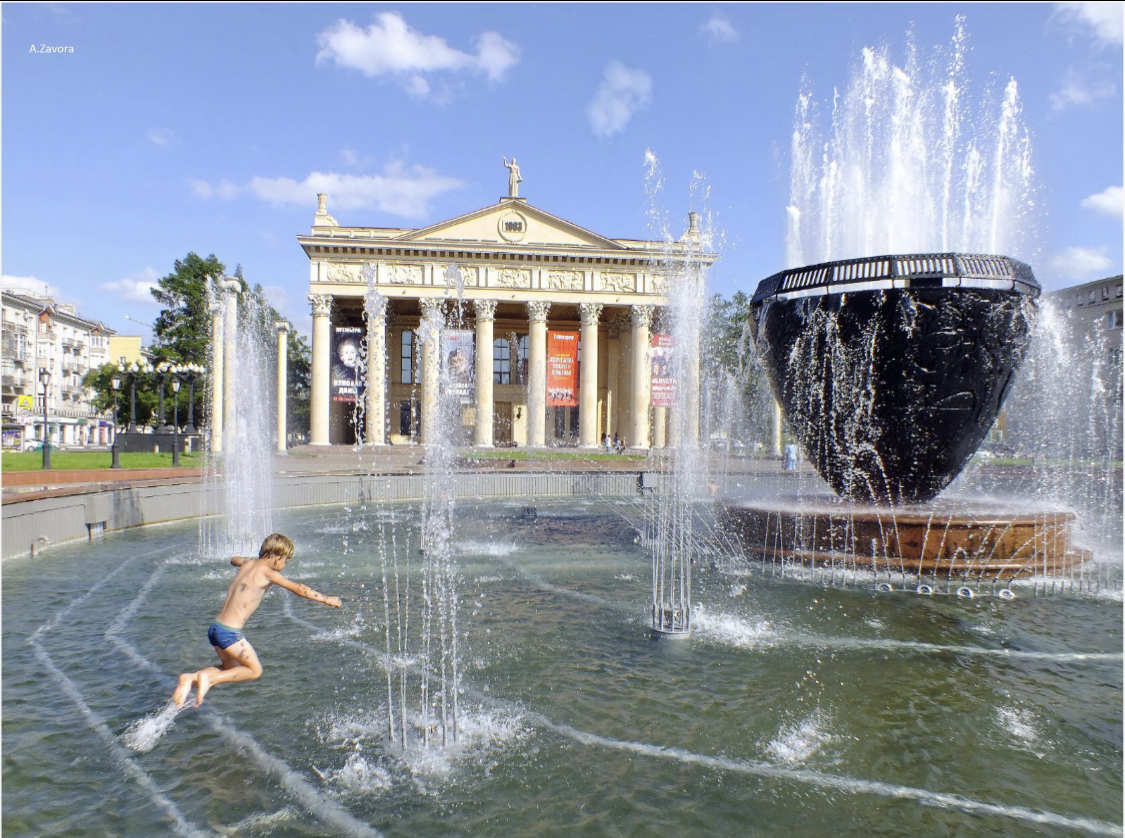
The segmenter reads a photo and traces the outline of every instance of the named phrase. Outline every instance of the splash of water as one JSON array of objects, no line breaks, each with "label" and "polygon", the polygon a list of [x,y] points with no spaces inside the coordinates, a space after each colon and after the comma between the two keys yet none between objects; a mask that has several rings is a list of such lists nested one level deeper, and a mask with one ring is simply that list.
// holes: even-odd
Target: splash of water
[{"label": "splash of water", "polygon": [[[269,310],[250,294],[243,294],[239,301],[234,340],[225,339],[228,352],[233,343],[236,361],[234,365],[235,416],[226,422],[221,456],[208,453],[204,467],[203,498],[219,498],[215,517],[200,517],[199,544],[201,554],[207,556],[228,555],[232,553],[255,553],[262,540],[273,531],[272,508],[273,463],[272,456],[276,398],[276,342]],[[214,288],[211,296],[215,304],[221,303],[221,294]]]},{"label": "splash of water", "polygon": [[[790,144],[791,174],[786,219],[786,267],[881,254],[961,251],[1009,255],[1029,262],[1035,254],[1037,210],[1029,134],[1022,120],[1018,86],[1012,78],[999,93],[988,93],[976,104],[966,69],[968,42],[963,16],[957,16],[952,41],[924,62],[911,37],[905,62],[895,64],[888,47],[865,47],[844,90],[834,90],[831,103],[818,103],[807,80],[798,97]],[[827,125],[822,127],[821,109],[828,109]]]}]

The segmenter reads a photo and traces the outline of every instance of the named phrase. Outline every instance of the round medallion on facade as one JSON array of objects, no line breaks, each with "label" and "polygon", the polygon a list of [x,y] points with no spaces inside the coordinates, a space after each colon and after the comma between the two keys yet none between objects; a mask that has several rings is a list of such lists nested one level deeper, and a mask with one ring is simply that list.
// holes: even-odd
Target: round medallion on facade
[{"label": "round medallion on facade", "polygon": [[527,220],[524,215],[516,211],[510,211],[500,216],[498,223],[498,230],[502,238],[507,241],[514,243],[522,241],[525,238],[527,230]]}]

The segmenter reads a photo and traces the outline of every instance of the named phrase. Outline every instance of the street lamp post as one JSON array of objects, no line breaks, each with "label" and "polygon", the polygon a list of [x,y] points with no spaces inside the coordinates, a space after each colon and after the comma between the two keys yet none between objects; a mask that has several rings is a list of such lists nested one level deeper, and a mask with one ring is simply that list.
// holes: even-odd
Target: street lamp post
[{"label": "street lamp post", "polygon": [[179,467],[179,438],[178,415],[178,394],[181,383],[178,377],[173,376],[171,383],[173,394],[173,407],[174,411],[173,434],[172,463],[173,467]]},{"label": "street lamp post", "polygon": [[194,386],[196,377],[202,370],[201,366],[194,364],[190,364],[187,368],[187,372],[186,376],[188,380],[189,388],[188,417],[185,433],[190,436],[195,434],[196,430],[193,419],[194,415]]},{"label": "street lamp post", "polygon": [[43,385],[43,451],[42,466],[43,470],[51,470],[49,430],[48,417],[48,407],[49,385],[51,377],[50,371],[46,368],[40,368],[39,378]]},{"label": "street lamp post", "polygon": [[159,410],[157,428],[157,433],[167,433],[169,429],[166,422],[165,411],[165,387],[166,377],[171,365],[167,362],[162,362],[155,367],[159,378]]},{"label": "street lamp post", "polygon": [[118,393],[121,383],[121,379],[115,376],[111,380],[111,384],[114,396],[113,423],[113,442],[111,447],[112,457],[111,469],[117,469],[121,468],[119,460],[118,439]]}]

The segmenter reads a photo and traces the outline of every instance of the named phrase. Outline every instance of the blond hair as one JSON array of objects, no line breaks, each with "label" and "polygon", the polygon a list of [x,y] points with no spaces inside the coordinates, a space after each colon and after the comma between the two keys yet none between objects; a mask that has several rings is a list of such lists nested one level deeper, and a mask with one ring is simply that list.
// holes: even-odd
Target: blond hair
[{"label": "blond hair", "polygon": [[284,535],[279,533],[275,533],[268,536],[263,542],[260,549],[259,554],[259,559],[274,557],[278,557],[288,559],[292,557],[295,551],[295,547],[291,539]]}]

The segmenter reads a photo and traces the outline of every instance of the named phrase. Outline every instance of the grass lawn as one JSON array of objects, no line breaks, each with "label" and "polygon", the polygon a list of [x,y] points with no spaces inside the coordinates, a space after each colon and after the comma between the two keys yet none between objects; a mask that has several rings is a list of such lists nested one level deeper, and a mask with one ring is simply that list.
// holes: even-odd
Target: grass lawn
[{"label": "grass lawn", "polygon": [[[85,470],[110,469],[112,462],[112,454],[107,451],[72,452],[64,451],[51,451],[52,470]],[[149,452],[120,453],[121,468],[172,468],[172,452],[158,454]],[[0,457],[0,471],[33,471],[42,469],[42,452],[4,452]],[[204,455],[183,453],[180,458],[181,468],[200,467]]]}]

